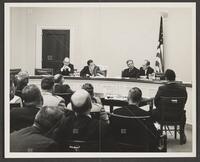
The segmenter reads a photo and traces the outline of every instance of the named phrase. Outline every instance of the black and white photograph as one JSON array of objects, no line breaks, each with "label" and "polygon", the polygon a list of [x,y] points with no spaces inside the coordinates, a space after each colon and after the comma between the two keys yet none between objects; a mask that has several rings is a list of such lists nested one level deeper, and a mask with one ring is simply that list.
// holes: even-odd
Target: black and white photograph
[{"label": "black and white photograph", "polygon": [[5,141],[4,152],[6,158],[72,158],[83,157],[96,158],[127,157],[131,158],[158,157],[196,157],[197,139],[196,60],[196,2],[190,2],[161,2],[149,2],[141,3],[137,2],[81,3],[8,3],[4,3],[4,50],[4,82],[5,86],[4,91],[4,133]]}]

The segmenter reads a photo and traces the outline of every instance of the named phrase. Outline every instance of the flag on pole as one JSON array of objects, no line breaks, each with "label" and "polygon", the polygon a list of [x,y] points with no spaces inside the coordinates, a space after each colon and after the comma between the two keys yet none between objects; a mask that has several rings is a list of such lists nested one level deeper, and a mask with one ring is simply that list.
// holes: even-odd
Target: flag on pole
[{"label": "flag on pole", "polygon": [[163,56],[164,56],[163,45],[163,19],[161,15],[160,21],[160,25],[159,38],[157,49],[156,59],[155,64],[155,71],[158,73],[163,73],[164,71]]}]

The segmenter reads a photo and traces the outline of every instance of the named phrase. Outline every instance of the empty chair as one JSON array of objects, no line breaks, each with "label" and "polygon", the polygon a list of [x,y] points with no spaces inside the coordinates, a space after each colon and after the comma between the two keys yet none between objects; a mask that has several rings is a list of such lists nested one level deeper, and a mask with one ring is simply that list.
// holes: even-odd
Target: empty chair
[{"label": "empty chair", "polygon": [[35,69],[35,75],[53,75],[53,69],[49,68],[44,68],[40,69]]},{"label": "empty chair", "polygon": [[[175,138],[176,140],[177,134],[178,131],[180,134],[180,143],[181,145],[182,136],[181,136],[184,132],[184,128],[185,112],[184,108],[185,106],[185,102],[186,98],[184,97],[161,97],[161,109],[160,114],[161,118],[159,122],[160,123],[161,131],[162,133],[163,131],[163,127],[166,126],[174,126],[174,129],[168,129],[170,130],[174,130]],[[179,125],[179,130],[178,128]]]}]

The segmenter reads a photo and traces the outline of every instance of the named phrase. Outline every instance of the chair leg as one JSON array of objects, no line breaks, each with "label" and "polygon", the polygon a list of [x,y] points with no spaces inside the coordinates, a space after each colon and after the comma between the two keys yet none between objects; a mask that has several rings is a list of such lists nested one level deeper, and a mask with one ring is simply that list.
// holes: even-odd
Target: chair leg
[{"label": "chair leg", "polygon": [[165,134],[167,134],[167,129],[166,128],[167,126],[165,124],[164,128],[165,130]]},{"label": "chair leg", "polygon": [[161,124],[160,126],[161,134],[163,134],[163,125]]},{"label": "chair leg", "polygon": [[175,139],[177,139],[177,125],[173,126],[175,127],[174,135],[175,133]]}]

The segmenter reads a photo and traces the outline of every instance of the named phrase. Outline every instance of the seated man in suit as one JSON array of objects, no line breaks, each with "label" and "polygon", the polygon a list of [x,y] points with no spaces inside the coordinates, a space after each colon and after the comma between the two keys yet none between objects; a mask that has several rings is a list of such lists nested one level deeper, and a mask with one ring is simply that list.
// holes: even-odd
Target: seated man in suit
[{"label": "seated man in suit", "polygon": [[[154,101],[156,108],[153,112],[153,119],[156,121],[160,121],[160,112],[159,107],[160,109],[160,97],[185,97],[185,101],[184,104],[186,103],[187,99],[187,92],[185,87],[181,85],[176,82],[175,81],[176,75],[174,71],[170,69],[167,69],[165,72],[165,79],[169,82],[162,86],[160,86],[154,99]],[[181,143],[184,144],[186,143],[186,138],[185,133],[184,133],[180,135],[182,140]],[[185,126],[186,118],[185,113],[182,120]],[[170,120],[170,115],[169,118]],[[173,114],[172,115],[173,117]]]},{"label": "seated man in suit", "polygon": [[16,78],[16,90],[15,94],[20,97],[22,98],[21,94],[24,87],[28,85],[29,81],[29,76],[28,72],[22,71],[20,71],[16,76],[15,80]]},{"label": "seated man in suit", "polygon": [[21,108],[23,106],[21,97],[15,95],[16,88],[15,85],[17,84],[14,83],[15,81],[14,75],[13,77],[11,74],[10,79],[10,104],[17,103],[21,104],[20,105]]},{"label": "seated man in suit", "polygon": [[72,95],[71,99],[71,103],[73,112],[64,119],[59,129],[56,134],[56,138],[59,142],[63,143],[63,141],[68,140],[82,140],[86,141],[91,140],[97,140],[97,141],[101,140],[101,141],[107,137],[108,133],[108,124],[105,123],[100,120],[94,119],[91,117],[90,113],[92,106],[92,104],[90,96],[88,92],[82,89],[77,91]]},{"label": "seated man in suit", "polygon": [[65,101],[62,97],[55,95],[53,95],[53,92],[54,80],[53,76],[50,76],[43,78],[41,82],[41,86],[43,99],[43,106],[54,106],[58,107],[57,106],[64,111],[65,107],[66,107],[65,102]]},{"label": "seated man in suit", "polygon": [[128,60],[126,61],[128,68],[123,70],[122,73],[122,77],[137,78],[139,77],[139,71],[135,66],[134,68],[134,64],[133,60]]},{"label": "seated man in suit", "polygon": [[103,76],[103,72],[101,71],[99,67],[94,64],[93,59],[92,61],[91,59],[87,61],[87,66],[86,66],[81,70],[80,75],[82,77],[88,77],[95,76],[93,77],[99,76]]},{"label": "seated man in suit", "polygon": [[13,132],[10,136],[10,151],[13,152],[46,152],[59,151],[58,146],[58,145],[54,140],[49,137],[52,132],[57,128],[58,124],[60,121],[64,116],[64,112],[60,110],[56,107],[48,107],[46,106],[41,108],[39,112],[37,113],[35,118],[34,123],[32,126]]},{"label": "seated man in suit", "polygon": [[73,93],[73,92],[68,84],[64,84],[64,79],[63,75],[59,74],[55,74],[57,75],[54,75],[54,81],[55,81],[53,89],[53,93]]},{"label": "seated man in suit", "polygon": [[24,100],[24,107],[22,108],[13,108],[10,113],[10,131],[18,130],[24,128],[33,124],[36,113],[39,111],[43,104],[43,99],[41,93],[39,89],[36,85],[31,84],[31,85],[26,86],[22,91],[22,95]]},{"label": "seated man in suit", "polygon": [[147,79],[150,73],[151,75],[154,71],[154,69],[150,67],[150,62],[151,61],[145,60],[144,64],[140,69],[140,76],[147,76]]},{"label": "seated man in suit", "polygon": [[[86,90],[90,95],[92,104],[91,113],[91,114],[94,113],[99,113],[99,119],[109,124],[109,120],[108,115],[105,111],[105,110],[101,102],[100,98],[95,97],[94,94],[94,86],[93,88],[92,84],[88,83],[85,83],[82,87],[82,89]],[[68,110],[72,110],[72,107],[70,102],[67,107]]]},{"label": "seated man in suit", "polygon": [[[141,101],[142,97],[142,92],[139,88],[135,87],[131,89],[130,88],[128,95],[128,106],[123,106],[125,107],[115,109],[113,113],[116,114],[126,116],[150,116],[150,113],[140,108],[139,107],[139,102]],[[147,128],[149,129],[146,129],[149,133],[151,135],[151,139],[150,143],[152,143],[152,147],[156,147],[158,145],[159,133],[155,126],[154,125],[152,120],[150,119],[147,124]],[[144,129],[146,128],[144,125]]]},{"label": "seated man in suit", "polygon": [[70,63],[70,61],[68,57],[65,57],[63,61],[63,65],[60,69],[60,72],[59,73],[66,76],[73,75],[74,71],[74,65]]}]

